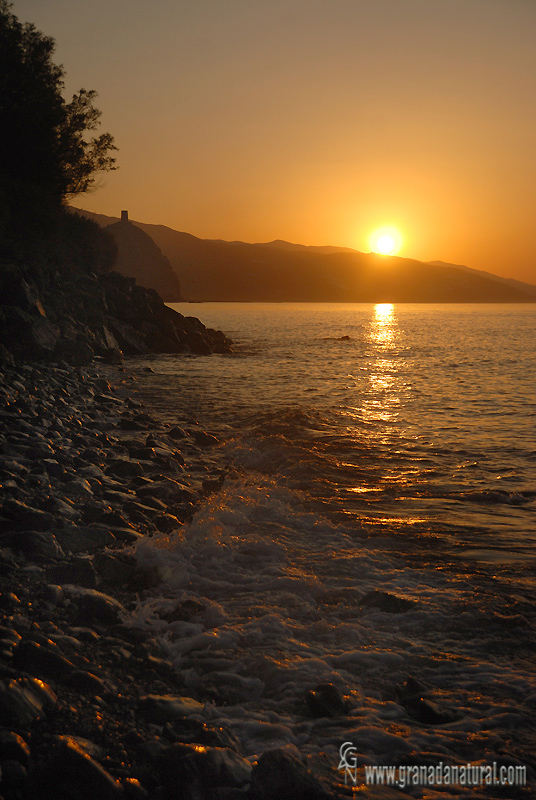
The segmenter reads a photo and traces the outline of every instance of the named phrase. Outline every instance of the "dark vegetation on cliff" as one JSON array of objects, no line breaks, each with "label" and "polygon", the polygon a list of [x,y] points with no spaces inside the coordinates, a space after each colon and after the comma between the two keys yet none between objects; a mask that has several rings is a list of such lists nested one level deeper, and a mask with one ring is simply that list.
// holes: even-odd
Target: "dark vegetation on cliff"
[{"label": "dark vegetation on cliff", "polygon": [[[124,354],[229,352],[230,344],[223,334],[206,329],[199,320],[183,316],[167,308],[155,289],[138,286],[132,276],[141,252],[151,251],[152,261],[160,259],[161,272],[168,269],[168,288],[173,286],[172,300],[180,299],[180,285],[154,243],[139,230],[136,235],[141,241],[125,250],[121,235],[116,239],[96,223],[70,211],[66,201],[93,188],[98,173],[115,169],[114,144],[111,134],[92,135],[99,124],[100,112],[93,106],[95,92],[82,89],[68,103],[63,99],[64,71],[53,62],[54,41],[15,17],[8,2],[0,0],[0,360],[12,364],[14,359],[63,361],[74,364],[87,364],[96,356],[117,363]],[[118,256],[123,261],[133,258],[132,271],[126,275],[111,271]]]}]

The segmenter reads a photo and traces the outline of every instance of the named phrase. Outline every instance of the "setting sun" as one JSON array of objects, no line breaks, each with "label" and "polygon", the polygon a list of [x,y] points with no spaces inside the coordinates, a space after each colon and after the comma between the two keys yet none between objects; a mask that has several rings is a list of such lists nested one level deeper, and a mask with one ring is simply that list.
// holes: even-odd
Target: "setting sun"
[{"label": "setting sun", "polygon": [[400,249],[402,245],[402,237],[400,233],[396,228],[389,227],[385,227],[375,231],[370,238],[371,251],[385,255],[395,255]]}]

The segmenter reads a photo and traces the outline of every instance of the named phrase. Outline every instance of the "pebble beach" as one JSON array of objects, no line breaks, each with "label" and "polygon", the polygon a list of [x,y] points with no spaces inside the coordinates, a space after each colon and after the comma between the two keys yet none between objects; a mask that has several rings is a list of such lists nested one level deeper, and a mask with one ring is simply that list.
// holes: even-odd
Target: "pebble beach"
[{"label": "pebble beach", "polygon": [[[132,798],[177,799],[212,798],[319,798],[334,796],[293,754],[281,749],[265,753],[258,761],[247,760],[233,731],[212,725],[204,711],[206,699],[185,693],[183,677],[167,657],[165,644],[130,623],[139,599],[156,590],[161,578],[156,569],[138,564],[135,546],[146,538],[176,532],[191,518],[199,501],[220,487],[223,477],[210,453],[217,440],[190,418],[181,427],[155,421],[132,396],[136,377],[123,367],[28,364],[3,367],[0,391],[0,472],[2,480],[0,522],[0,796],[5,800],[20,798]],[[186,602],[168,610],[174,619],[188,620],[197,611]]]}]

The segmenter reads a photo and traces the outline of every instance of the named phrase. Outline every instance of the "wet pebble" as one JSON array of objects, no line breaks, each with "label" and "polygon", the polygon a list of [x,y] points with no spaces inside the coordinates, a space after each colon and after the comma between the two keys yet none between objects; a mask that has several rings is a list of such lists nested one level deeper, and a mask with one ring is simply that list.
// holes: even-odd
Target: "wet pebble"
[{"label": "wet pebble", "polygon": [[72,584],[65,584],[62,587],[65,594],[75,602],[79,610],[79,618],[82,624],[86,624],[89,622],[98,622],[108,625],[112,625],[120,621],[123,615],[126,615],[126,611],[122,604],[114,598],[96,590]]},{"label": "wet pebble", "polygon": [[120,783],[116,780],[71,736],[54,737],[52,744],[52,755],[38,774],[39,794],[40,800],[55,800],[59,797],[71,800],[113,800],[122,796],[122,789]]},{"label": "wet pebble", "polygon": [[251,776],[251,795],[257,800],[329,800],[330,795],[309,769],[291,753],[282,748],[265,751],[254,766]]},{"label": "wet pebble", "polygon": [[27,767],[30,756],[30,749],[26,741],[18,734],[12,731],[0,728],[0,762],[7,760],[11,760],[15,761]]}]

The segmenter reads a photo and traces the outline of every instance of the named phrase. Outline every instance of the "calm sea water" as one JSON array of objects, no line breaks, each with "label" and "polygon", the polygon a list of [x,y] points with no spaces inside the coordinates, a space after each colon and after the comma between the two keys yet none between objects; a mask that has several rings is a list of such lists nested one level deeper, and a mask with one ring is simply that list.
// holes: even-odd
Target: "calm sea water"
[{"label": "calm sea water", "polygon": [[[536,748],[532,719],[536,701],[533,661],[536,551],[535,500],[535,306],[497,305],[237,304],[176,304],[174,308],[228,334],[236,342],[233,356],[154,357],[132,361],[143,400],[166,421],[174,424],[192,418],[221,441],[210,453],[211,465],[226,475],[222,488],[208,498],[191,523],[169,537],[142,544],[138,557],[159,567],[163,580],[160,592],[140,602],[134,623],[152,627],[164,640],[194,693],[212,697],[214,704],[206,713],[233,726],[251,757],[274,745],[296,747],[324,777],[337,780],[338,749],[345,740],[354,742],[362,764],[414,763],[410,759],[489,763],[501,754],[527,764]],[[350,699],[354,710],[347,717],[314,720],[303,703],[306,691],[323,682],[334,682]],[[426,722],[401,699],[408,675],[420,680],[424,696],[437,702],[444,722]],[[390,612],[361,601],[372,591],[383,591],[407,601],[406,611]],[[194,598],[201,609],[187,621],[166,622],[161,616],[172,604]]]}]

